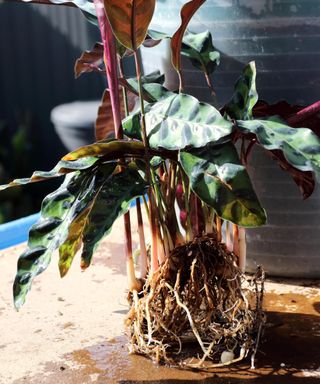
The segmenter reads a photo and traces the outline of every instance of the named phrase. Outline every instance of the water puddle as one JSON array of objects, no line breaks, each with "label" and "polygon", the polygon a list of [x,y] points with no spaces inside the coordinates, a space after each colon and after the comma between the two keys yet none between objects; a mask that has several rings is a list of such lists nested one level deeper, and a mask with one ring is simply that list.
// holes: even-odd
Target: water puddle
[{"label": "water puddle", "polygon": [[195,372],[155,365],[150,361],[142,356],[128,355],[125,336],[121,336],[96,345],[64,355],[64,364],[46,364],[43,374],[18,380],[15,384],[27,383],[34,384],[84,384],[91,383],[124,384],[180,384],[184,383],[215,384],[262,384],[266,383],[283,384],[313,384],[320,383],[320,322],[319,309],[320,297],[307,298],[300,294],[275,292],[266,294],[267,325],[260,350],[257,356],[257,369],[250,370],[248,361],[235,367],[220,369],[213,373]]}]

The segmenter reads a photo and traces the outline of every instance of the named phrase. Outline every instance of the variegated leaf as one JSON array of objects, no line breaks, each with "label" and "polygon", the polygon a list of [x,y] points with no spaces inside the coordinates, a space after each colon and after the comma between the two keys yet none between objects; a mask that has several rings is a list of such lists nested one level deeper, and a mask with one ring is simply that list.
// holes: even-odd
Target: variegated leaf
[{"label": "variegated leaf", "polygon": [[65,239],[67,235],[67,228],[75,214],[76,208],[80,202],[79,196],[87,191],[83,186],[86,176],[78,173],[75,175],[67,175],[66,180],[58,190],[49,195],[44,199],[41,211],[41,218],[31,229],[29,234],[28,249],[19,257],[17,274],[14,283],[14,299],[17,310],[24,304],[26,296],[31,287],[33,279],[47,268],[51,260],[52,253]]},{"label": "variegated leaf", "polygon": [[86,268],[90,265],[93,253],[101,239],[109,233],[115,220],[121,215],[125,214],[129,209],[131,201],[137,197],[145,194],[147,190],[147,185],[140,175],[138,171],[127,167],[124,171],[110,176],[106,179],[95,200],[92,208],[87,218],[85,228],[83,232],[83,243],[82,260],[81,264],[82,268]]},{"label": "variegated leaf", "polygon": [[[152,148],[164,148],[170,150],[184,149],[186,147],[202,147],[211,142],[220,142],[226,140],[232,132],[233,124],[222,117],[218,110],[208,104],[200,102],[192,96],[184,94],[174,94],[154,104],[146,107],[145,121],[149,143]],[[123,127],[126,135],[137,138],[141,138],[140,119],[139,114],[134,114],[123,120]]]},{"label": "variegated leaf", "polygon": [[314,171],[318,179],[320,179],[320,138],[309,129],[307,128],[291,128],[279,119],[275,117],[264,120],[237,121],[237,127],[242,133],[255,135],[259,144],[267,150],[280,150],[289,164],[302,171]]},{"label": "variegated leaf", "polygon": [[241,226],[248,227],[255,227],[265,224],[266,220],[265,211],[261,206],[255,193],[245,167],[241,163],[234,145],[230,142],[217,146],[210,146],[188,152],[181,151],[180,156],[180,161],[184,169],[190,180],[190,184],[192,189],[200,198],[204,202],[213,208],[220,217]]},{"label": "variegated leaf", "polygon": [[245,67],[241,75],[237,81],[235,85],[234,93],[230,102],[225,107],[226,112],[231,118],[235,119],[248,120],[252,119],[253,109],[258,100],[258,95],[256,89],[256,68],[255,63],[256,62],[252,61]]},{"label": "variegated leaf", "polygon": [[1,191],[10,187],[32,183],[44,180],[61,176],[74,171],[88,169],[98,161],[98,157],[87,156],[83,156],[82,158],[76,161],[61,160],[51,171],[35,171],[30,178],[23,178],[14,180],[8,184],[0,186],[0,191]]},{"label": "variegated leaf", "polygon": [[184,35],[182,42],[181,54],[186,57],[188,57],[193,65],[205,73],[209,75],[216,69],[220,62],[220,53],[214,48],[212,40],[212,34],[208,31],[197,33],[193,33],[189,31]]}]

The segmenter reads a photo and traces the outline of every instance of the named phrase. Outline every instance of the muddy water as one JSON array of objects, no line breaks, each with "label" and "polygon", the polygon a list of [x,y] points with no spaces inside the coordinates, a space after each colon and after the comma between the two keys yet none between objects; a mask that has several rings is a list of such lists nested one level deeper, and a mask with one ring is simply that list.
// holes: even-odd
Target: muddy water
[{"label": "muddy water", "polygon": [[83,350],[79,350],[65,356],[65,363],[57,365],[51,364],[46,365],[43,374],[32,377],[26,377],[14,383],[19,384],[23,383],[40,384],[84,384],[88,383],[129,384],[173,384],[188,383],[243,384],[247,383],[256,384],[272,383],[277,384],[320,384],[320,295],[305,296],[297,293],[267,293],[265,303],[267,314],[267,325],[261,346],[257,355],[256,370],[250,370],[248,361],[231,368],[220,369],[212,373],[184,371],[178,369],[155,365],[143,356],[128,355],[125,336],[121,336]]}]

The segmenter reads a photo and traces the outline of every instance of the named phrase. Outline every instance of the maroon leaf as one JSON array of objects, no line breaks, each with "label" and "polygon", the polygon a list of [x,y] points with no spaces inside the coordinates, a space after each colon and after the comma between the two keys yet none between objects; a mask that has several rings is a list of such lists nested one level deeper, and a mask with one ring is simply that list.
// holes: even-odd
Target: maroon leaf
[{"label": "maroon leaf", "polygon": [[192,0],[187,3],[182,7],[181,12],[181,24],[177,31],[176,31],[172,37],[171,42],[172,60],[172,64],[179,74],[181,71],[181,49],[183,36],[189,23],[191,19],[194,14],[198,9],[206,0]]},{"label": "maroon leaf", "polygon": [[304,199],[310,197],[314,190],[315,186],[315,181],[313,173],[308,171],[308,172],[301,171],[295,168],[287,162],[282,152],[278,150],[274,150],[272,151],[265,151],[270,155],[272,159],[276,160],[281,168],[289,173],[292,177],[294,181],[300,189]]},{"label": "maroon leaf", "polygon": [[76,60],[74,69],[75,77],[77,78],[83,74],[83,73],[96,71],[97,72],[104,72],[106,71],[100,67],[103,63],[104,48],[102,43],[95,43],[91,51],[86,51],[82,54],[80,58]]}]

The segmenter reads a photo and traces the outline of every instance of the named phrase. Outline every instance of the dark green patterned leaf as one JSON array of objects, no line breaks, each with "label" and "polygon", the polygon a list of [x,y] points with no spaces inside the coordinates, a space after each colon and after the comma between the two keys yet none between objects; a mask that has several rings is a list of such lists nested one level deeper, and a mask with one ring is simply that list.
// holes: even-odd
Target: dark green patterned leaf
[{"label": "dark green patterned leaf", "polygon": [[249,177],[245,168],[241,163],[234,145],[230,142],[217,146],[211,146],[190,152],[180,152],[180,161],[184,169],[190,180],[192,190],[200,197],[200,199],[213,208],[219,216],[238,225],[245,227],[253,227],[265,224],[266,220],[265,212],[261,206],[254,191]]},{"label": "dark green patterned leaf", "polygon": [[67,234],[67,228],[75,214],[76,208],[80,201],[80,196],[84,193],[81,193],[86,176],[77,172],[76,174],[67,175],[65,180],[59,189],[46,197],[43,202],[41,212],[41,217],[37,223],[32,226],[29,235],[28,248],[20,257],[18,261],[18,269],[14,284],[14,295],[15,305],[18,310],[25,301],[26,295],[30,289],[33,279],[47,268],[51,260],[51,254],[64,241]]},{"label": "dark green patterned leaf", "polygon": [[[165,78],[158,70],[142,78],[142,84],[143,96],[144,100],[149,103],[153,103],[157,101],[161,100],[173,94],[173,93],[163,86]],[[139,88],[138,83],[136,78],[130,78],[128,79],[120,79],[121,84],[127,88],[130,91],[139,97]]]},{"label": "dark green patterned leaf", "polygon": [[[224,141],[231,133],[233,128],[233,124],[222,117],[218,110],[208,104],[200,102],[192,96],[184,94],[174,94],[164,99],[146,107],[146,113],[145,117],[147,133],[151,149],[161,147],[169,150],[182,149],[188,146],[195,147],[201,147],[210,142]],[[123,126],[126,136],[140,138],[140,116],[139,113],[131,115],[123,121]]]},{"label": "dark green patterned leaf", "polygon": [[14,180],[8,184],[0,186],[0,191],[14,186],[23,185],[44,180],[61,176],[63,176],[68,173],[80,170],[88,169],[98,161],[98,157],[87,156],[82,158],[75,161],[62,160],[50,171],[35,171],[30,178],[23,178]]},{"label": "dark green patterned leaf", "polygon": [[76,216],[70,224],[67,230],[68,234],[66,240],[59,246],[59,269],[61,277],[64,277],[68,271],[77,252],[80,248],[82,243],[82,235],[85,227],[86,221],[94,204],[94,202],[99,193],[102,186],[107,178],[112,174],[116,167],[117,162],[110,163],[101,165],[92,175],[91,183],[88,187],[88,192],[82,199],[76,210]]},{"label": "dark green patterned leaf", "polygon": [[100,240],[109,233],[115,220],[121,215],[127,212],[133,199],[146,193],[146,183],[141,177],[138,171],[127,167],[123,172],[109,176],[103,185],[96,198],[93,206],[87,218],[86,224],[83,235],[82,268],[86,268],[90,265],[93,253]]},{"label": "dark green patterned leaf", "polygon": [[[79,245],[74,235],[76,230],[79,231],[80,217],[84,217],[90,210],[95,197],[102,185],[106,177],[110,176],[116,167],[116,163],[102,164],[98,169],[85,171],[67,175],[65,181],[58,190],[50,194],[44,199],[41,210],[41,217],[37,223],[33,225],[29,233],[28,248],[19,258],[17,275],[14,284],[14,291],[15,305],[18,309],[23,305],[26,295],[30,289],[33,279],[47,268],[50,262],[53,251],[60,247],[60,252],[61,256],[59,264],[62,276],[66,273],[70,265]],[[84,227],[84,222],[82,222],[82,227]]]},{"label": "dark green patterned leaf", "polygon": [[268,150],[281,150],[289,164],[302,171],[314,171],[318,179],[320,179],[320,138],[309,129],[307,128],[292,128],[287,125],[276,117],[274,117],[266,120],[238,121],[237,122],[238,129],[245,134],[255,134],[259,144]]},{"label": "dark green patterned leaf", "polygon": [[237,81],[235,85],[234,93],[230,102],[226,106],[226,112],[231,118],[235,119],[248,120],[252,119],[252,111],[254,107],[258,100],[258,95],[256,89],[256,68],[255,63],[256,62],[252,61],[245,67],[241,75]]},{"label": "dark green patterned leaf", "polygon": [[193,33],[189,31],[183,36],[181,54],[189,58],[194,66],[199,69],[208,74],[208,75],[212,73],[220,63],[220,53],[217,51],[215,49],[212,42],[212,37],[211,32],[207,31],[200,33]]}]

